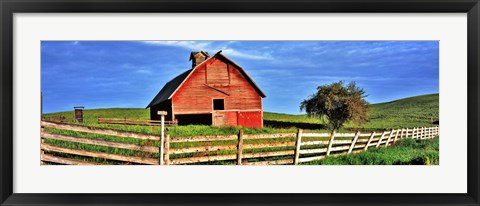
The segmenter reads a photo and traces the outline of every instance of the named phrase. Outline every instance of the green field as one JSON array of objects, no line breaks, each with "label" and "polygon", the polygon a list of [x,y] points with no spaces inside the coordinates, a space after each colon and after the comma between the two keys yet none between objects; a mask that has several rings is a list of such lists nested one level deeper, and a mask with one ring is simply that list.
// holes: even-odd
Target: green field
[{"label": "green field", "polygon": [[[348,130],[373,131],[371,130],[380,131],[395,128],[407,128],[427,126],[431,126],[431,119],[438,120],[438,116],[439,94],[433,94],[408,98],[386,103],[376,104],[372,104],[369,111],[369,121],[362,125],[356,125],[348,123],[340,132]],[[320,120],[316,118],[310,118],[306,115],[295,115],[264,112],[264,121],[265,127],[257,129],[253,128],[221,127],[204,126],[200,125],[177,126],[169,127],[167,132],[173,137],[184,136],[237,134],[240,129],[243,129],[245,134],[276,133],[296,132],[299,127],[308,131],[327,131]],[[93,109],[84,111],[84,121],[83,125],[98,127],[153,134],[160,134],[159,126],[140,126],[106,125],[97,123],[97,117],[112,118],[120,118],[149,119],[150,109],[134,108],[111,108],[109,109]],[[74,149],[80,149],[90,151],[97,151],[130,156],[139,156],[157,158],[158,154],[142,152],[124,149],[117,149],[108,147],[91,145],[87,144],[66,142],[57,140],[45,139],[45,142],[56,146]],[[47,128],[46,131],[59,134],[74,136],[145,145],[159,146],[157,141],[149,141],[126,138],[69,131],[52,129]],[[342,164],[369,164],[370,162],[359,163],[357,160],[336,160],[340,157],[332,158],[329,157],[319,162],[313,164],[336,164],[340,162]],[[121,164],[121,162],[111,161],[107,161],[103,159],[67,155],[54,153],[54,155],[110,164]],[[63,116],[70,118],[74,116],[73,111],[44,114],[45,117],[58,116]],[[177,143],[171,144],[171,148],[190,146],[201,146],[203,143]],[[255,150],[259,152],[287,149],[285,146],[284,148],[274,148]],[[189,157],[195,154],[183,154],[181,155],[174,155],[170,158]],[[213,143],[218,145],[236,143],[231,141],[220,141]],[[236,151],[221,151],[213,154],[232,154]],[[265,139],[252,141],[249,143],[267,142],[272,140]],[[213,163],[216,164],[232,164],[233,162],[225,161]],[[376,164],[381,164],[381,161],[373,160],[373,156],[369,157]],[[394,161],[386,162],[384,164],[392,164],[397,163]],[[352,156],[367,155],[362,153],[357,155],[349,155],[348,157]],[[376,150],[368,153],[382,154],[380,153],[375,153]],[[424,150],[416,148],[419,152]],[[429,152],[424,155],[431,155]],[[269,160],[276,159],[271,157]],[[403,163],[407,160],[402,159]],[[384,150],[390,150],[389,147]],[[293,137],[290,141],[294,141]]]},{"label": "green field", "polygon": [[[407,128],[427,126],[431,126],[431,119],[438,120],[439,100],[439,94],[430,94],[402,99],[390,102],[375,104],[370,105],[368,114],[370,119],[364,125],[356,125],[351,123],[347,123],[344,129],[349,130],[353,130],[358,129],[362,131],[373,130],[379,130],[397,128]],[[310,129],[315,128],[322,128],[322,121],[318,118],[309,118],[306,114],[302,115],[294,115],[274,113],[264,112],[264,120],[274,122],[271,124],[279,124],[284,123],[286,127],[287,125],[298,126]]]},{"label": "green field", "polygon": [[372,148],[364,152],[353,154],[343,155],[336,157],[327,157],[321,160],[304,163],[302,164],[311,165],[439,165],[439,137],[433,139],[425,140],[403,139],[396,143],[395,147],[390,147]]},{"label": "green field", "polygon": [[[358,129],[362,131],[381,130],[396,128],[407,128],[427,126],[431,126],[431,119],[438,120],[438,116],[439,94],[430,94],[402,99],[390,102],[377,104],[372,104],[369,109],[369,121],[362,125],[357,125],[350,123],[346,124],[344,130],[354,130]],[[310,118],[306,114],[300,115],[282,114],[278,113],[264,112],[264,118],[265,128],[257,129],[244,128],[246,133],[276,133],[296,131],[296,128],[319,131],[329,131],[324,128],[321,120],[317,118]],[[97,117],[112,118],[150,119],[150,109],[136,108],[111,108],[109,109],[93,109],[84,111],[85,123],[87,125],[148,133],[156,133],[160,132],[147,126],[97,125]],[[173,136],[210,135],[234,134],[238,133],[239,128],[231,127],[226,127],[220,128],[208,126],[195,125],[171,127],[169,133]],[[62,112],[45,114],[44,116],[57,116],[74,117],[73,111]]]}]

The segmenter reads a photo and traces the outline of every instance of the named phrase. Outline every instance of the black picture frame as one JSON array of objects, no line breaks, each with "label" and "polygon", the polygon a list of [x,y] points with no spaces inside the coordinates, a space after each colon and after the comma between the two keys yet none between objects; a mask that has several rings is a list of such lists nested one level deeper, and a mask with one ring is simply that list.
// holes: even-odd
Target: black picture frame
[{"label": "black picture frame", "polygon": [[[479,50],[480,46],[479,21],[480,6],[478,0],[346,0],[333,1],[329,0],[258,0],[254,1],[240,0],[174,0],[87,0],[83,1],[51,0],[0,0],[1,18],[1,77],[0,106],[1,122],[0,133],[0,185],[1,205],[228,205],[332,205],[370,205],[374,204],[405,205],[479,205],[479,151],[480,147],[478,139],[480,136],[478,124],[479,114]],[[263,194],[27,194],[13,193],[13,122],[13,67],[13,14],[18,13],[112,13],[116,12],[137,13],[152,13],[157,12],[174,13],[190,13],[225,12],[248,13],[264,12],[269,13],[305,13],[309,12],[358,13],[370,12],[375,13],[416,13],[420,12],[433,13],[467,13],[468,23],[468,173],[468,189],[466,194],[309,194],[272,194],[267,191]]]}]

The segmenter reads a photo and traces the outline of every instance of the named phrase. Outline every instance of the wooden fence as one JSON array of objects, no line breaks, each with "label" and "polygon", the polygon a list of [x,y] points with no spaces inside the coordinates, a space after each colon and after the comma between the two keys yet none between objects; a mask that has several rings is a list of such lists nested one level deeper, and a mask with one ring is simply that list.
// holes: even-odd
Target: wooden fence
[{"label": "wooden fence", "polygon": [[68,118],[62,115],[58,116],[46,116],[48,117],[42,116],[42,120],[45,121],[54,122],[63,123],[67,123],[76,122],[78,121],[74,118]]},{"label": "wooden fence", "polygon": [[[157,126],[161,125],[161,120],[144,120],[140,119],[122,118],[103,118],[99,117],[98,120],[98,124],[112,124],[127,125],[131,125],[150,126]],[[173,126],[178,124],[178,122],[176,121],[165,121],[165,126]]]},{"label": "wooden fence", "polygon": [[[236,135],[203,136],[171,137],[167,134],[163,143],[163,153],[161,148],[149,145],[141,145],[96,139],[62,135],[44,131],[44,128],[49,128],[129,138],[157,141],[157,145],[162,145],[160,136],[106,129],[42,121],[41,144],[41,161],[62,164],[92,165],[100,163],[73,159],[46,154],[44,151],[89,157],[100,158],[128,163],[157,165],[162,164],[168,165],[189,164],[215,163],[219,161],[229,161],[239,165],[261,165],[284,164],[295,164],[312,161],[319,160],[327,156],[361,152],[373,147],[384,147],[392,145],[400,139],[408,138],[421,139],[429,139],[438,136],[438,127],[429,127],[398,129],[380,132],[363,133],[359,132],[353,133],[310,133],[300,130],[296,133],[262,134],[243,134],[242,130]],[[77,149],[72,149],[60,147],[50,144],[44,143],[44,139],[51,139],[79,143],[139,151],[149,153],[162,154],[164,158],[153,158],[146,156],[127,156],[102,152],[94,152]]]},{"label": "wooden fence", "polygon": [[42,128],[41,133],[41,161],[62,164],[75,164],[86,165],[99,164],[94,162],[82,161],[70,158],[59,157],[47,154],[43,151],[47,151],[72,155],[101,158],[105,159],[138,164],[159,164],[159,160],[154,158],[139,156],[128,156],[99,152],[94,152],[77,149],[72,149],[60,147],[45,143],[43,139],[51,139],[69,142],[81,143],[95,145],[139,151],[155,153],[159,153],[160,148],[146,145],[140,145],[103,140],[62,135],[45,131],[44,128],[49,128],[79,132],[91,133],[96,134],[138,139],[154,141],[160,141],[160,136],[132,132],[128,132],[108,129],[89,127],[51,122],[42,121],[41,124]]},{"label": "wooden fence", "polygon": [[[429,139],[438,136],[438,127],[422,127],[418,128],[395,129],[381,132],[363,133],[359,132],[353,133],[304,133],[301,129],[296,133],[269,134],[253,135],[243,134],[241,130],[238,135],[214,136],[178,137],[171,138],[167,135],[165,142],[165,149],[164,154],[165,164],[185,164],[229,160],[235,160],[237,165],[260,165],[283,164],[295,164],[323,159],[327,156],[362,152],[372,147],[384,147],[393,145],[400,139],[408,138],[421,139]],[[208,142],[205,146],[200,146],[176,148],[170,148],[169,143]],[[174,154],[184,154],[189,153],[203,154],[205,156],[200,156],[192,155],[194,157],[170,159],[170,156]],[[205,153],[225,150],[234,150],[234,153],[225,155],[209,155]],[[217,146],[209,143],[217,141],[236,141],[235,143]],[[245,140],[256,140],[258,139],[269,139],[273,141],[256,143],[254,142],[244,143]],[[253,158],[260,159],[267,159],[273,157],[279,159],[260,161],[248,161]],[[264,151],[256,152],[251,149],[268,149],[278,148],[273,151]]]}]

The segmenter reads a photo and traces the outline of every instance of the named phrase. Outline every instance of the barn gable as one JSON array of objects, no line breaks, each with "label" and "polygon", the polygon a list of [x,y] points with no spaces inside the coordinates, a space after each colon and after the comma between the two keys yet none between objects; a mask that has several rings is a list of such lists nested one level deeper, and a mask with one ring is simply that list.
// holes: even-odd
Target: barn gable
[{"label": "barn gable", "polygon": [[[267,97],[260,89],[252,79],[245,71],[244,69],[234,62],[219,52],[214,55],[205,59],[205,60],[198,64],[195,64],[193,68],[184,72],[173,79],[167,83],[165,85],[154,98],[147,107],[148,108],[165,101],[170,100],[173,96],[184,83],[191,75],[195,70],[203,65],[207,62],[209,62],[214,58],[220,58],[228,62],[236,67],[244,77],[251,85],[255,90],[262,98]],[[211,84],[214,85],[220,84],[220,85],[229,83],[229,74],[227,70],[223,72],[210,72],[210,77],[208,70],[207,73],[207,85]],[[226,63],[219,61],[215,61],[212,66],[207,68],[214,69],[220,69],[224,67],[220,64],[225,64]],[[193,52],[190,59],[193,59]],[[208,55],[208,53],[205,54]]]}]

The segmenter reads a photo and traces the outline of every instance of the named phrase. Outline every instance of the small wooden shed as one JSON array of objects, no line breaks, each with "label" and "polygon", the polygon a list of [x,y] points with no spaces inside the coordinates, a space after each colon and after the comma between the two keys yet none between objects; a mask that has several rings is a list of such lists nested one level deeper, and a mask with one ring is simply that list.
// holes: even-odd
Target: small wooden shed
[{"label": "small wooden shed", "polygon": [[242,67],[237,64],[219,52],[210,57],[207,52],[201,51],[199,52],[191,52],[190,59],[192,62],[192,68],[179,75],[168,82],[164,86],[153,99],[147,107],[150,108],[151,119],[155,120],[160,119],[156,112],[160,110],[167,111],[166,120],[177,120],[180,125],[195,124],[202,124],[218,126],[240,126],[262,128],[263,123],[262,99],[266,96]]}]

